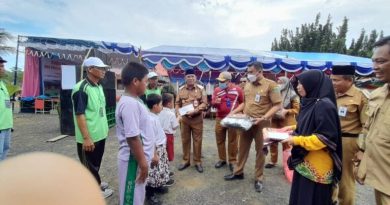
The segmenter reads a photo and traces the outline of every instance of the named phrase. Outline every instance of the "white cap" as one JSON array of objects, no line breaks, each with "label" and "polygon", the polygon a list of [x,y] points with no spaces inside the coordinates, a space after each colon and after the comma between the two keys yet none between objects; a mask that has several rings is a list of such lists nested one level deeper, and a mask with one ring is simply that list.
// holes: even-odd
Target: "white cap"
[{"label": "white cap", "polygon": [[109,67],[108,65],[104,64],[102,60],[96,57],[90,57],[85,60],[84,61],[84,66],[87,67],[92,67],[90,66],[99,67]]},{"label": "white cap", "polygon": [[148,79],[155,77],[158,77],[157,73],[153,72],[149,72],[148,75]]}]

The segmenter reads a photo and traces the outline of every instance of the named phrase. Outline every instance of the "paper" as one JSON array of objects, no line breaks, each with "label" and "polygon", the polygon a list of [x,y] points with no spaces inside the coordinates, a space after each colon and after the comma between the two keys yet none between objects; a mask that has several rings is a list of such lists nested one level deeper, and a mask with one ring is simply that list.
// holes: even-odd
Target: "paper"
[{"label": "paper", "polygon": [[269,131],[268,135],[269,139],[274,140],[279,140],[277,141],[281,140],[280,141],[287,139],[289,136],[289,134],[287,133],[279,132]]},{"label": "paper", "polygon": [[76,83],[76,69],[75,65],[61,65],[61,73],[62,77],[61,84],[61,88],[64,90],[68,90],[73,89]]},{"label": "paper", "polygon": [[266,140],[281,141],[287,139],[289,137],[289,133],[285,132],[281,132],[276,130],[272,128],[264,128],[263,131],[264,139]]},{"label": "paper", "polygon": [[195,110],[193,104],[188,104],[190,105],[183,106],[183,107],[179,109],[179,114],[182,116],[186,115],[188,112],[191,112]]}]

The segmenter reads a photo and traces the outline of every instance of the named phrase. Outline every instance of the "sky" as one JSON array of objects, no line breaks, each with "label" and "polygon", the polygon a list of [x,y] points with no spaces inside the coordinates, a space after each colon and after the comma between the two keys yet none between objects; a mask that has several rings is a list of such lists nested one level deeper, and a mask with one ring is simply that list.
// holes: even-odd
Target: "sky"
[{"label": "sky", "polygon": [[[320,12],[322,17],[321,22],[325,23],[327,16],[331,14],[334,28],[340,26],[344,17],[349,18],[348,46],[352,38],[357,38],[363,28],[367,31],[374,29],[383,30],[385,34],[390,35],[390,26],[389,15],[390,1],[386,0],[247,0],[147,0],[140,1],[130,0],[34,0],[0,0],[0,27],[14,35],[39,36],[62,38],[67,38],[128,43],[146,49],[161,45],[195,46],[200,47],[235,48],[258,50],[270,50],[273,39],[280,37],[281,29],[286,28],[294,30],[303,23],[314,21],[316,14]],[[15,55],[1,55],[8,61],[6,68],[15,67]],[[21,52],[18,67],[23,67],[24,58]],[[11,41],[8,45],[16,47],[16,41]]]}]

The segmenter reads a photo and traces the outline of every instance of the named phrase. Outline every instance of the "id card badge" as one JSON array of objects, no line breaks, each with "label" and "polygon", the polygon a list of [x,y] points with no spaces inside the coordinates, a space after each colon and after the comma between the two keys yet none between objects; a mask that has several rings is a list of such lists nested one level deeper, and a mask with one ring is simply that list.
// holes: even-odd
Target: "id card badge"
[{"label": "id card badge", "polygon": [[340,117],[346,117],[347,113],[347,107],[339,107],[339,109],[338,113]]},{"label": "id card badge", "polygon": [[261,97],[259,93],[257,93],[255,97],[255,102],[258,103],[260,102]]},{"label": "id card badge", "polygon": [[102,117],[104,116],[103,107],[100,107],[99,112],[99,116]]},{"label": "id card badge", "polygon": [[11,101],[9,100],[5,100],[5,107],[7,108],[11,108]]}]

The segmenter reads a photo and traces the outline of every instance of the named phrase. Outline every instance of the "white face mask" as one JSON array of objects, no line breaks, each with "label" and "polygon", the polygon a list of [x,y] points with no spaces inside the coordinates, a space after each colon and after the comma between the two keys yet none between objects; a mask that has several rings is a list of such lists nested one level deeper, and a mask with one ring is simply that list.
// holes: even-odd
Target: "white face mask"
[{"label": "white face mask", "polygon": [[257,80],[257,76],[253,74],[248,74],[247,77],[249,82],[253,83],[254,82]]}]

